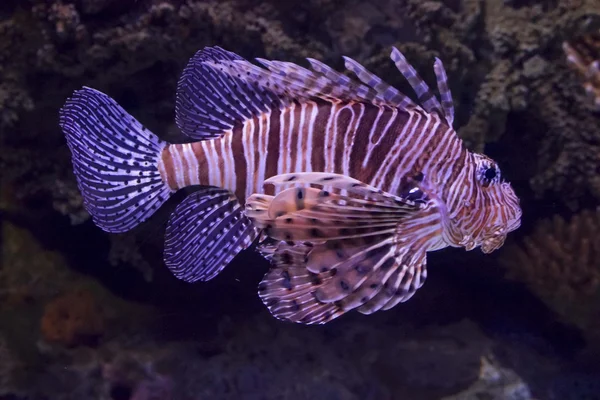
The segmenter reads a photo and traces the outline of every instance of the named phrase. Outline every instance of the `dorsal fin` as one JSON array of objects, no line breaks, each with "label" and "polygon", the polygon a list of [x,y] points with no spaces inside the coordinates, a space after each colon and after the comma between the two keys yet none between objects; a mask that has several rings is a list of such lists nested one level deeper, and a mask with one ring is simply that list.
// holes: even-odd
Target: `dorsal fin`
[{"label": "dorsal fin", "polygon": [[439,58],[435,58],[434,71],[436,75],[438,88],[440,95],[442,108],[446,119],[451,126],[453,125],[454,115],[454,109],[452,95],[450,89],[448,85],[448,80],[445,69],[442,62]]},{"label": "dorsal fin", "polygon": [[232,76],[238,76],[247,81],[268,89],[275,94],[281,97],[299,100],[306,100],[318,98],[333,102],[347,102],[358,101],[379,104],[385,104],[373,89],[352,81],[346,86],[333,81],[325,76],[290,63],[259,60],[264,64],[269,66],[268,70],[242,60],[234,60],[232,61],[222,61],[210,64],[216,69],[225,74]]},{"label": "dorsal fin", "polygon": [[176,123],[184,134],[194,139],[207,139],[219,137],[225,132],[233,128],[235,123],[240,123],[253,116],[268,111],[272,106],[280,107],[283,99],[249,81],[222,73],[210,66],[211,63],[220,62],[245,61],[241,56],[218,47],[207,47],[195,54],[187,64],[178,83],[176,105]]},{"label": "dorsal fin", "polygon": [[442,116],[451,124],[453,120],[452,98],[447,83],[447,78],[441,61],[437,58],[434,67],[442,101],[442,105],[400,51],[394,48],[391,56],[396,65],[414,89],[423,108],[352,59],[345,57],[346,67],[357,76],[359,81],[345,75],[314,59],[308,59],[313,70],[289,62],[261,59],[257,59],[266,69],[251,63],[236,54],[217,47],[208,47],[198,52],[187,65],[178,84],[176,116],[177,123],[183,133],[195,139],[205,139],[218,137],[238,123],[275,108],[285,107],[293,101],[302,102],[317,98],[336,103],[361,102],[377,105],[386,105],[405,110],[427,111]]},{"label": "dorsal fin", "polygon": [[346,68],[354,73],[360,81],[375,89],[388,103],[402,109],[417,108],[416,104],[407,96],[403,94],[393,87],[382,80],[377,76],[366,69],[366,68],[356,61],[348,57],[344,57]]},{"label": "dorsal fin", "polygon": [[434,93],[430,89],[426,82],[422,79],[418,73],[406,59],[405,57],[397,48],[393,47],[391,57],[397,67],[414,90],[423,108],[428,112],[436,112],[441,116],[443,116],[443,112],[440,104]]}]

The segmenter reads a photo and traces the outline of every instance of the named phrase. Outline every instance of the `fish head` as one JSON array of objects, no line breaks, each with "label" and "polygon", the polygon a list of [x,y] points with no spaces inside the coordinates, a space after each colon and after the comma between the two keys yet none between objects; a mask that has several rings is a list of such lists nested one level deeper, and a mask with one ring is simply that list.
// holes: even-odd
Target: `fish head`
[{"label": "fish head", "polygon": [[503,245],[508,233],[515,230],[520,226],[522,213],[517,195],[511,185],[502,178],[500,168],[494,160],[482,154],[473,154],[473,169],[467,173],[467,180],[469,186],[473,185],[471,190],[465,190],[466,196],[462,200],[458,219],[460,226],[461,237],[458,244],[469,250],[480,246],[484,253],[489,253],[499,248]]}]

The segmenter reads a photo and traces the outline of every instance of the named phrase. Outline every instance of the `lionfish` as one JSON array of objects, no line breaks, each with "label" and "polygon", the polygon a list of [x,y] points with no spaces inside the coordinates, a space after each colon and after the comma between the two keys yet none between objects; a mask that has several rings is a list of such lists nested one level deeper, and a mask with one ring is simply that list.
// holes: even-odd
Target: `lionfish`
[{"label": "lionfish", "polygon": [[60,112],[60,122],[72,154],[73,166],[86,209],[99,227],[109,232],[126,232],[150,217],[175,191],[188,186],[199,187],[176,207],[166,226],[164,261],[175,276],[189,282],[209,280],[218,274],[240,251],[254,245],[273,265],[259,285],[259,296],[276,318],[307,324],[326,323],[354,308],[366,315],[408,300],[426,280],[426,252],[448,247],[481,248],[485,254],[501,247],[508,232],[520,227],[521,209],[511,185],[502,179],[499,166],[491,158],[468,151],[453,129],[453,103],[442,61],[436,59],[434,67],[441,99],[437,98],[396,47],[390,57],[417,94],[419,105],[347,56],[344,65],[357,79],[347,76],[312,58],[309,69],[287,62],[256,59],[265,69],[219,47],[209,47],[197,52],[185,68],[177,86],[176,125],[194,142],[172,145],[159,139],[104,93],[86,87],[75,92]]},{"label": "lionfish", "polygon": [[563,42],[563,49],[567,57],[567,61],[571,67],[575,69],[580,74],[584,81],[583,85],[586,92],[594,101],[593,107],[596,111],[600,111],[600,31],[583,35],[569,42]]}]

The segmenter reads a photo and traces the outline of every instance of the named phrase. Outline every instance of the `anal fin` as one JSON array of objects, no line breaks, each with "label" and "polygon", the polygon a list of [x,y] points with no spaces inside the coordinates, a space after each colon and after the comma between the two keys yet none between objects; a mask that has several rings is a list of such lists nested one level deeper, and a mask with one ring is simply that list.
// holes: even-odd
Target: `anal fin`
[{"label": "anal fin", "polygon": [[243,214],[243,209],[235,195],[228,190],[210,187],[204,187],[185,198],[178,206],[172,214],[167,225],[164,255],[165,262],[175,276],[188,282],[201,281],[208,281],[218,274],[240,251],[247,248],[257,236],[257,230],[247,216]]}]

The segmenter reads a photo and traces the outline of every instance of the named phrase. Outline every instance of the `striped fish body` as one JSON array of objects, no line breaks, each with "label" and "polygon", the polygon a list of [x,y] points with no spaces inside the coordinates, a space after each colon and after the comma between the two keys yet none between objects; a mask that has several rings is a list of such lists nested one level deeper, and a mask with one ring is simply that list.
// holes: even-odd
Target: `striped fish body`
[{"label": "striped fish body", "polygon": [[260,238],[258,249],[273,265],[259,286],[260,297],[276,318],[310,324],[327,322],[352,309],[368,314],[408,300],[426,279],[426,252],[450,246],[492,251],[502,245],[507,233],[519,227],[521,214],[518,199],[509,184],[501,180],[499,166],[488,157],[467,151],[453,129],[453,104],[441,60],[434,64],[440,96],[439,100],[396,48],[390,56],[417,94],[420,106],[348,57],[345,65],[359,80],[354,80],[310,58],[311,70],[283,61],[258,60],[266,70],[218,47],[201,50],[190,61],[178,84],[176,120],[179,127],[192,141],[182,144],[167,144],[156,137],[106,95],[88,87],[76,92],[61,110],[61,123],[73,156],[74,169],[85,204],[97,225],[109,232],[123,232],[146,220],[175,191],[191,185],[199,188],[176,207],[167,224],[164,256],[166,264],[177,277],[191,282],[212,279],[241,251]]},{"label": "striped fish body", "polygon": [[271,110],[237,124],[220,138],[189,143],[168,145],[163,151],[160,165],[161,175],[171,189],[176,190],[192,185],[205,185],[226,188],[235,194],[242,204],[253,193],[275,194],[273,186],[264,187],[264,181],[273,176],[295,172],[325,172],[346,175],[390,193],[401,193],[409,188],[410,178],[432,187],[438,196],[445,197],[469,156],[454,131],[442,117],[417,110],[399,110],[390,106],[359,103],[332,103],[324,101],[311,101],[300,104],[293,103],[285,108]]}]

